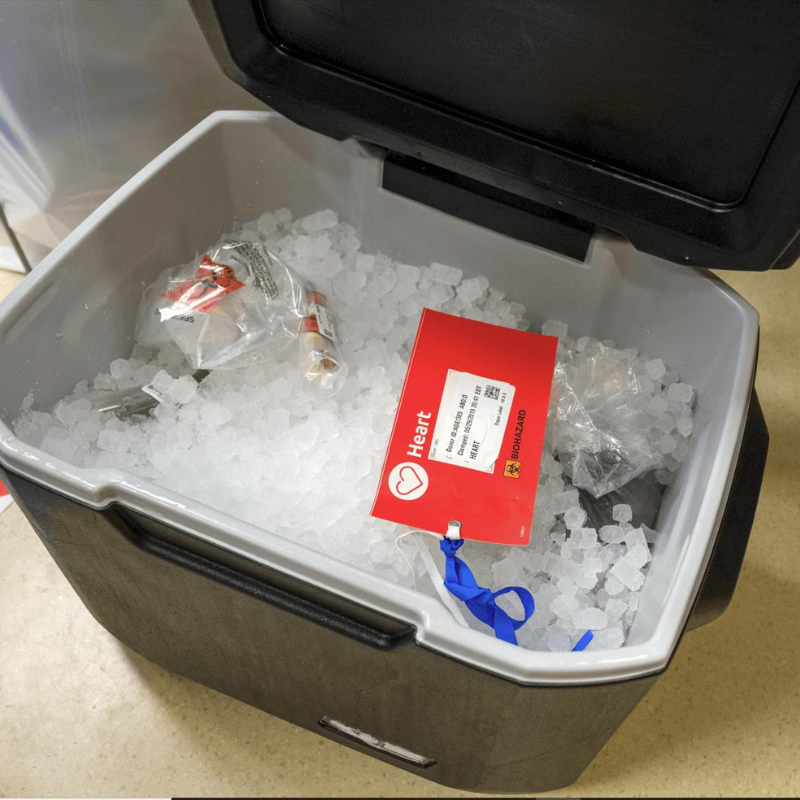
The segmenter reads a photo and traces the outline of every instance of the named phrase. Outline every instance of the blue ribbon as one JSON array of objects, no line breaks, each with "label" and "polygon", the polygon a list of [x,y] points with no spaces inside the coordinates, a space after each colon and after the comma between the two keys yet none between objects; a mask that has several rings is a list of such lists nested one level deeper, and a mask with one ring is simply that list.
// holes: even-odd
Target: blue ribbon
[{"label": "blue ribbon", "polygon": [[588,629],[578,641],[572,649],[573,652],[585,650],[589,643],[593,640],[594,636],[593,632]]},{"label": "blue ribbon", "polygon": [[[463,601],[474,616],[494,629],[497,638],[516,645],[517,641],[515,631],[525,624],[534,613],[535,605],[533,597],[526,588],[518,586],[510,586],[495,592],[478,585],[470,569],[456,554],[465,541],[445,538],[440,541],[440,548],[446,558],[444,586],[457,598]],[[522,603],[524,611],[524,618],[520,620],[511,618],[496,602],[497,597],[512,592],[516,593]]]}]

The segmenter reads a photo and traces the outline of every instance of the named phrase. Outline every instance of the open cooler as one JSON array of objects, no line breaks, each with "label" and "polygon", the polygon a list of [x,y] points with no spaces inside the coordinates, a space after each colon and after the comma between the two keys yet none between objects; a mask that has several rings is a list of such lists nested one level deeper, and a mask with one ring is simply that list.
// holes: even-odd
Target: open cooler
[{"label": "open cooler", "polygon": [[[208,36],[231,73],[277,108],[334,136],[329,138],[271,112],[216,112],[158,157],[91,215],[0,307],[0,473],[53,557],[94,617],[122,643],[164,667],[396,766],[450,786],[479,791],[539,792],[573,782],[667,667],[683,633],[718,616],[731,597],[745,551],[766,460],[768,434],[753,387],[758,345],[757,312],[714,275],[685,263],[790,264],[799,225],[773,206],[772,225],[750,208],[748,237],[723,241],[722,228],[742,233],[732,216],[704,225],[705,207],[692,196],[649,182],[575,162],[550,174],[554,184],[509,151],[479,146],[498,131],[397,91],[392,109],[365,102],[369,92],[393,93],[384,86],[354,78],[353,72],[274,45],[268,23],[273,10],[285,36],[291,34],[292,4],[196,3]],[[415,263],[441,262],[483,275],[527,307],[531,320],[563,319],[575,333],[630,342],[663,355],[698,392],[690,454],[664,497],[657,524],[660,533],[629,639],[620,650],[528,651],[459,625],[439,601],[273,534],[267,518],[257,527],[117,469],[79,469],[20,441],[10,427],[31,387],[38,407],[49,408],[75,385],[130,352],[140,290],[167,265],[182,263],[239,223],[280,205],[303,215],[331,205],[358,230],[364,249]],[[305,15],[299,28],[308,32],[319,13],[335,29],[333,12],[322,2],[295,4]],[[800,150],[795,146],[793,168],[773,190],[784,198],[800,188]],[[601,209],[591,198],[596,178],[619,190]],[[445,115],[476,130],[470,139],[461,128],[445,150]],[[636,192],[649,192],[651,201],[636,214]]]}]

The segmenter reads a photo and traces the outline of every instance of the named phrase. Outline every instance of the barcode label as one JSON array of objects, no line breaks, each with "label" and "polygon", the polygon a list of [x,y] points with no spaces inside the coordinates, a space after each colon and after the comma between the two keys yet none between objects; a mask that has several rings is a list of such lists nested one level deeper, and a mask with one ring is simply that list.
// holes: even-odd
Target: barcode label
[{"label": "barcode label", "polygon": [[319,333],[334,342],[334,344],[338,344],[338,339],[337,322],[334,313],[324,306],[317,304],[313,304],[313,310],[317,323]]},{"label": "barcode label", "polygon": [[235,245],[234,249],[243,262],[255,285],[260,288],[268,300],[274,300],[278,295],[278,288],[272,272],[269,253],[265,249],[250,242],[245,242]]},{"label": "barcode label", "polygon": [[484,392],[484,396],[489,399],[496,400],[500,399],[500,387],[490,384],[486,386]]},{"label": "barcode label", "polygon": [[142,386],[141,390],[157,401],[159,403],[163,403],[165,399],[164,393],[157,389],[151,384],[147,384],[149,385]]}]

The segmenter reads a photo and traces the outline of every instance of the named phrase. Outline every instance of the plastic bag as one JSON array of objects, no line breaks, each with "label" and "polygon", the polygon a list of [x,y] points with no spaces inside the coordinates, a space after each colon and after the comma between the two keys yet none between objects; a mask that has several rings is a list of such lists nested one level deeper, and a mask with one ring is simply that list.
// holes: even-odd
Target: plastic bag
[{"label": "plastic bag", "polygon": [[179,346],[193,369],[214,369],[236,366],[235,359],[256,349],[269,357],[276,357],[298,339],[301,320],[306,314],[306,288],[295,272],[262,245],[249,242],[233,242],[221,246],[194,263],[165,272],[144,292],[137,321],[136,340],[143,345],[160,346],[171,339]]},{"label": "plastic bag", "polygon": [[349,371],[338,350],[335,317],[328,307],[326,297],[302,279],[276,254],[261,244],[249,242],[231,242],[216,249],[191,264],[164,272],[144,292],[137,317],[136,340],[143,345],[157,348],[173,340],[183,352],[192,368],[205,370],[237,367],[242,355],[254,353],[267,358],[280,358],[294,343],[298,348],[297,356],[303,388],[313,395],[334,396],[341,388]]},{"label": "plastic bag", "polygon": [[550,443],[575,486],[598,498],[617,490],[639,475],[660,465],[664,457],[649,435],[643,403],[648,398],[633,370],[626,362],[611,354],[610,349],[596,342],[567,361],[559,361],[554,372],[553,393],[550,409]]}]

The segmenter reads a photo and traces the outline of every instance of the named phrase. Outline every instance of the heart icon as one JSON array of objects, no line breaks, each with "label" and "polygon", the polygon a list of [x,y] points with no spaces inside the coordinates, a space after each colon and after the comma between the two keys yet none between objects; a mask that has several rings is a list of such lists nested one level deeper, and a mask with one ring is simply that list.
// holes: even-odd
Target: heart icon
[{"label": "heart icon", "polygon": [[405,501],[413,501],[418,499],[426,493],[429,485],[429,477],[424,467],[420,464],[409,462],[402,462],[392,469],[388,477],[387,484],[390,491],[397,499]]},{"label": "heart icon", "polygon": [[395,493],[399,495],[405,496],[410,494],[423,486],[424,482],[420,477],[413,466],[403,466],[399,472],[399,479],[395,486]]}]

